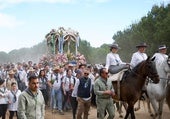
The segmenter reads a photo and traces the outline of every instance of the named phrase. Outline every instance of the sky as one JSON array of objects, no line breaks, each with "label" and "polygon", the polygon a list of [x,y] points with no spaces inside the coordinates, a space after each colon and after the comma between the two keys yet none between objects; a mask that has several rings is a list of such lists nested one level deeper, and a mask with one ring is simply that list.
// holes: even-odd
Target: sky
[{"label": "sky", "polygon": [[70,28],[74,30],[79,32],[80,38],[89,42],[92,47],[100,47],[103,43],[110,44],[114,42],[112,38],[114,34],[118,31],[122,31],[128,28],[131,24],[139,22],[142,17],[147,15],[148,12],[152,10],[153,5],[160,5],[164,3],[166,6],[170,1],[170,0],[0,0],[0,51],[9,52],[14,49],[27,48],[31,47],[41,42],[45,39],[45,35],[51,31],[51,29],[56,29],[56,31],[59,27],[63,27],[66,29]]}]

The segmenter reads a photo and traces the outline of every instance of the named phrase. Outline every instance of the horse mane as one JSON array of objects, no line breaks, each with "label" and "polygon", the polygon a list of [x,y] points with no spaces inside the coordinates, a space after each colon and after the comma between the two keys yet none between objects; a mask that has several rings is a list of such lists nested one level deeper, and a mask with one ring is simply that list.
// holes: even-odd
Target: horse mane
[{"label": "horse mane", "polygon": [[[137,70],[141,65],[142,64],[146,62],[147,60],[148,62],[150,58],[150,56],[147,56],[149,57],[145,60],[144,60],[136,65],[133,69],[132,69],[135,73]],[[155,59],[155,57],[153,57],[150,61],[154,61]]]},{"label": "horse mane", "polygon": [[136,65],[132,70],[134,72],[136,72],[141,65],[142,64],[147,60],[145,60],[141,62]]}]

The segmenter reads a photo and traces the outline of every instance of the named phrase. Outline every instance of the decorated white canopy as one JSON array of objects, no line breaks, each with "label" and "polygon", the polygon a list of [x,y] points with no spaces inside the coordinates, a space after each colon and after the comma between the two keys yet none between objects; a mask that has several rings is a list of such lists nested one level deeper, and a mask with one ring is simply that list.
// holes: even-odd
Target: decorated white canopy
[{"label": "decorated white canopy", "polygon": [[71,41],[75,42],[75,55],[77,55],[77,48],[79,45],[79,39],[80,41],[79,33],[76,31],[70,28],[66,29],[63,27],[59,27],[58,30],[54,29],[51,30],[45,37],[47,41],[47,44],[49,53],[56,54],[58,53],[63,54],[63,50],[66,43],[68,47],[67,49],[69,50],[66,52],[70,53],[70,45]]}]

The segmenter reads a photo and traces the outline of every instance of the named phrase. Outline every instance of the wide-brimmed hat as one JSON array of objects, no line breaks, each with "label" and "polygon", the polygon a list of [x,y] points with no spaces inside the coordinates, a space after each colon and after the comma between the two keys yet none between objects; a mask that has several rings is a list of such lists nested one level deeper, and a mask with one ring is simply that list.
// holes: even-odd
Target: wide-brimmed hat
[{"label": "wide-brimmed hat", "polygon": [[117,45],[119,44],[114,44],[114,43],[110,45],[110,48],[120,49],[121,48]]},{"label": "wide-brimmed hat", "polygon": [[145,43],[141,43],[138,45],[136,45],[136,48],[143,47],[147,47],[147,44]]},{"label": "wide-brimmed hat", "polygon": [[10,75],[14,74],[16,73],[12,70],[11,70],[7,73]]},{"label": "wide-brimmed hat", "polygon": [[32,67],[30,67],[28,71],[30,72],[30,71],[34,72],[36,70]]},{"label": "wide-brimmed hat", "polygon": [[52,70],[55,71],[55,70],[59,70],[61,68],[58,66],[54,66]]},{"label": "wide-brimmed hat", "polygon": [[0,78],[0,85],[2,85],[5,81],[5,80]]},{"label": "wide-brimmed hat", "polygon": [[17,72],[17,68],[13,68],[13,72],[16,73]]},{"label": "wide-brimmed hat", "polygon": [[167,45],[160,45],[158,49],[160,50],[165,49],[169,48],[165,46]]}]

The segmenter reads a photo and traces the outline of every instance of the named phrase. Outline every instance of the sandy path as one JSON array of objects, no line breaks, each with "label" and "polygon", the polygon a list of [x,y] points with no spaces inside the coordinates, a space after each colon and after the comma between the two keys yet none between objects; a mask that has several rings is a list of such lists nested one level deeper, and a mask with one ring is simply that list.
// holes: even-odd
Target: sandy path
[{"label": "sandy path", "polygon": [[[52,113],[50,109],[46,109],[46,112],[45,119],[72,119],[72,112],[70,111],[64,113],[66,114],[62,115],[58,115],[60,114],[56,112],[57,113]],[[152,119],[147,111],[147,105],[145,103],[141,102],[141,109],[139,111],[135,112],[136,118],[139,119]],[[164,104],[163,113],[163,118],[161,119],[170,119],[170,111],[167,105],[168,104]],[[96,109],[92,107],[91,108],[89,114],[90,114],[89,117],[89,119],[97,119],[96,114]],[[118,112],[116,112],[116,115],[114,119],[120,119],[119,116]],[[123,116],[125,116],[125,110],[123,110]],[[15,117],[14,119],[16,119]]]}]

